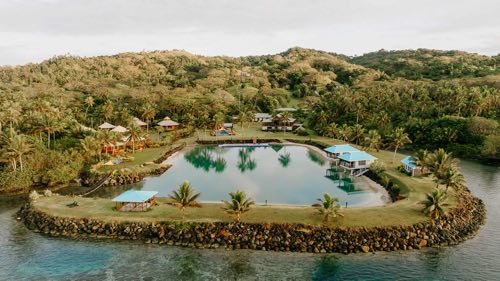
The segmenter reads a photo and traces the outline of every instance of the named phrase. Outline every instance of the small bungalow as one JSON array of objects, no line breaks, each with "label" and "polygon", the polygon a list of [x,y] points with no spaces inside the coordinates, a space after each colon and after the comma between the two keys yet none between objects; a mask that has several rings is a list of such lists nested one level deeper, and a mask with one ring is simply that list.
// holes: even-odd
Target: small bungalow
[{"label": "small bungalow", "polygon": [[167,116],[161,122],[157,123],[160,126],[164,128],[164,130],[170,131],[175,130],[178,128],[179,125],[180,124],[172,120]]},{"label": "small bungalow", "polygon": [[348,144],[342,144],[340,145],[336,145],[325,148],[324,151],[326,152],[327,156],[332,158],[334,159],[338,159],[340,155],[347,153],[359,151],[361,151],[357,149]]},{"label": "small bungalow", "polygon": [[139,127],[143,129],[146,129],[147,128],[147,124],[148,123],[144,122],[138,118],[136,117],[134,117],[132,121],[134,123]]},{"label": "small bungalow", "polygon": [[427,168],[423,168],[420,166],[418,166],[412,156],[406,156],[405,158],[401,160],[402,165],[406,172],[412,176],[417,176],[422,175],[428,173],[428,169]]},{"label": "small bungalow", "polygon": [[350,171],[350,176],[360,176],[368,171],[370,166],[377,158],[363,151],[354,151],[346,153],[339,156],[339,166],[345,169]]},{"label": "small bungalow", "polygon": [[111,129],[111,132],[115,132],[117,133],[124,134],[128,132],[128,131],[129,130],[124,127],[119,125],[119,126],[114,127],[116,128]]},{"label": "small bungalow", "polygon": [[278,114],[273,118],[269,118],[263,119],[262,124],[262,130],[265,131],[293,131],[297,129],[298,128],[303,126],[303,124],[299,123],[297,123],[295,118],[291,118],[291,117],[286,120],[283,119],[280,114]]},{"label": "small bungalow", "polygon": [[267,119],[271,119],[272,118],[271,114],[267,113],[255,113],[254,116],[254,122],[262,122]]},{"label": "small bungalow", "polygon": [[98,128],[102,130],[111,130],[115,128],[116,126],[113,125],[107,122],[106,122],[102,124],[98,127]]},{"label": "small bungalow", "polygon": [[152,206],[156,204],[156,200],[155,196],[159,193],[156,191],[148,191],[128,190],[111,200],[116,203],[116,210],[125,212],[132,211],[146,211]]}]

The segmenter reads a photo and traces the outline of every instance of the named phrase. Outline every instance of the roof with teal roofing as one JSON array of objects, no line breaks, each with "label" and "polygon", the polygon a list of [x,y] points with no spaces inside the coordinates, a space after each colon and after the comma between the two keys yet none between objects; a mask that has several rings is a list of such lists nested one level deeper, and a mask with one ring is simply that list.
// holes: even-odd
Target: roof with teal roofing
[{"label": "roof with teal roofing", "polygon": [[340,154],[339,159],[350,162],[355,161],[372,160],[376,160],[377,158],[363,151],[353,151],[341,155]]},{"label": "roof with teal roofing", "polygon": [[336,145],[323,149],[326,151],[330,153],[344,153],[348,152],[359,151],[359,150],[355,148],[348,144],[342,144],[340,145]]},{"label": "roof with teal roofing", "polygon": [[159,192],[155,191],[143,191],[133,190],[129,190],[112,199],[113,202],[131,202],[140,203],[145,202],[155,196]]},{"label": "roof with teal roofing", "polygon": [[401,164],[402,162],[403,164],[408,166],[412,168],[416,168],[417,166],[414,160],[411,156],[406,156],[405,158],[401,160]]}]

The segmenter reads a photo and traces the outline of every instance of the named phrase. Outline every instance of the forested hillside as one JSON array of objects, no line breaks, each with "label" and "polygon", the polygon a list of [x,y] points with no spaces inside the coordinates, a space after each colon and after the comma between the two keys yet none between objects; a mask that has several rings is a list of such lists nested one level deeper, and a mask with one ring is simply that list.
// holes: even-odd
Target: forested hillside
[{"label": "forested hillside", "polygon": [[500,56],[491,57],[459,51],[445,51],[437,50],[419,49],[415,50],[390,51],[382,50],[366,54],[352,58],[350,62],[381,71],[393,77],[400,77],[412,80],[427,79],[438,80],[454,78],[473,77],[481,77],[500,73]]},{"label": "forested hillside", "polygon": [[[26,188],[32,185],[50,185],[69,182],[96,160],[95,153],[99,150],[98,137],[84,127],[96,128],[101,122],[107,121],[117,125],[127,126],[134,116],[147,121],[152,126],[164,117],[169,116],[187,127],[207,128],[220,121],[231,121],[235,115],[245,120],[254,112],[272,112],[279,107],[293,106],[300,108],[295,117],[316,133],[362,144],[368,139],[378,139],[381,147],[390,146],[390,140],[398,129],[406,131],[412,141],[408,148],[433,148],[443,147],[462,157],[489,158],[500,159],[498,124],[499,118],[499,90],[493,87],[485,86],[479,81],[469,82],[458,79],[434,82],[430,80],[413,81],[398,77],[402,76],[413,79],[426,76],[425,71],[418,69],[419,77],[392,71],[394,65],[390,62],[376,70],[359,65],[361,57],[350,61],[346,56],[308,49],[294,48],[275,55],[240,57],[209,57],[193,55],[184,51],[158,51],[86,58],[67,56],[53,58],[38,64],[0,68],[0,129],[2,133],[0,141],[0,188]],[[461,72],[439,73],[438,78],[460,75],[474,76],[497,72],[496,59],[462,53],[463,64],[454,52],[444,52],[440,55],[419,50],[415,52],[431,58],[414,61],[425,69],[448,69],[451,56],[454,71],[461,68]]]}]

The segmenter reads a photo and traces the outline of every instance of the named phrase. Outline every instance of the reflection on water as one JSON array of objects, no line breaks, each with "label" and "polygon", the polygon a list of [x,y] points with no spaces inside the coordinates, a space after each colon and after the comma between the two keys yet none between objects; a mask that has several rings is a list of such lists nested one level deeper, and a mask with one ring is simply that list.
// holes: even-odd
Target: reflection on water
[{"label": "reflection on water", "polygon": [[326,162],[322,156],[317,153],[317,152],[311,149],[308,149],[308,156],[310,160],[316,163],[321,166],[324,166]]},{"label": "reflection on water", "polygon": [[238,152],[239,159],[237,165],[238,169],[243,173],[246,171],[253,171],[257,166],[255,159],[251,158],[251,153],[255,151],[255,148],[250,147],[248,148],[240,148]]},{"label": "reflection on water", "polygon": [[225,151],[225,149],[221,147],[207,146],[199,146],[194,148],[184,155],[185,159],[195,167],[195,168],[200,169],[200,168],[207,172],[214,168],[214,172],[220,173],[224,171],[227,164],[225,160],[222,155]]},{"label": "reflection on water", "polygon": [[325,177],[325,167],[329,161],[322,155],[303,146],[283,145],[272,145],[268,147],[243,147],[223,148],[215,146],[197,146],[175,155],[168,160],[173,166],[162,175],[158,177],[149,177],[141,184],[144,190],[159,191],[159,196],[166,196],[184,180],[188,180],[197,190],[203,194],[199,201],[217,202],[226,198],[228,193],[238,189],[243,190],[258,203],[308,205],[315,203],[316,199],[326,192],[340,200],[342,205],[359,206],[366,204],[383,204],[383,200],[378,196],[373,196],[371,190],[360,192],[352,192],[363,190],[362,185],[358,190],[351,185],[336,181],[332,181]]}]

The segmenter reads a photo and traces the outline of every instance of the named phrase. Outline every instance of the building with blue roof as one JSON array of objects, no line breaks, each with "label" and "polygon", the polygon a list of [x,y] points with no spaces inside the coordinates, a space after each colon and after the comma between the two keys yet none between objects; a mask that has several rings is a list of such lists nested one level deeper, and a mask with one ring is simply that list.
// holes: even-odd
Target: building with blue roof
[{"label": "building with blue roof", "polygon": [[348,144],[342,144],[340,145],[336,145],[325,148],[324,151],[328,154],[326,155],[332,158],[337,159],[338,159],[340,155],[351,152],[359,151],[361,151],[357,149]]},{"label": "building with blue roof", "polygon": [[406,171],[406,172],[412,176],[415,176],[424,174],[428,173],[428,169],[418,166],[412,156],[407,156],[400,161],[403,167]]},{"label": "building with blue roof", "polygon": [[156,191],[145,191],[133,190],[129,190],[112,199],[112,201],[116,203],[116,210],[121,211],[147,211],[151,206],[156,204],[156,200],[155,196],[159,193]]},{"label": "building with blue roof", "polygon": [[339,156],[339,166],[349,171],[351,176],[359,176],[367,172],[370,166],[377,158],[363,151],[353,151],[343,154]]}]

